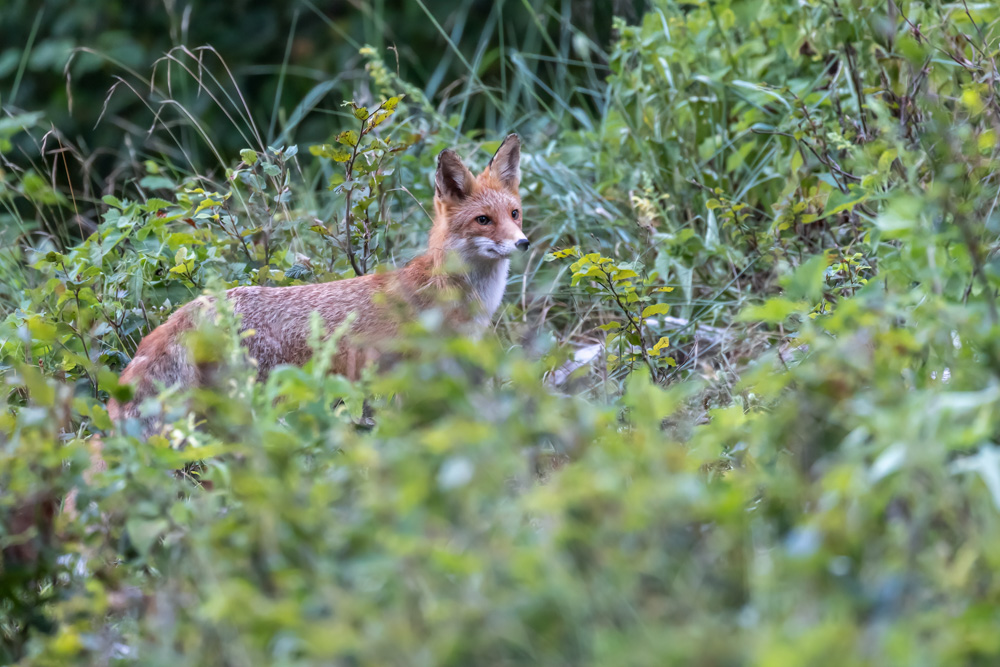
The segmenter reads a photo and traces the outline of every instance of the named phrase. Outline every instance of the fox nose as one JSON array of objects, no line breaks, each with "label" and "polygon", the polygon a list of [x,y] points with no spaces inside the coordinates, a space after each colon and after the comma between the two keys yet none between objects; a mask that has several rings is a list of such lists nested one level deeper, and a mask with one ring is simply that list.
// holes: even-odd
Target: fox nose
[{"label": "fox nose", "polygon": [[515,247],[520,250],[523,251],[527,250],[530,244],[529,239],[523,238],[515,242]]}]

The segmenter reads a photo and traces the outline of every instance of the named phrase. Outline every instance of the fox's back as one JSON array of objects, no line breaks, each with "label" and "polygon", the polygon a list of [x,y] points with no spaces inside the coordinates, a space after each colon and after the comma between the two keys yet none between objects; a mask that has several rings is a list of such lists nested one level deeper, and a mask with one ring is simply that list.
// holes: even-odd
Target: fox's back
[{"label": "fox's back", "polygon": [[[374,274],[334,282],[285,287],[240,286],[226,291],[226,298],[240,319],[240,332],[252,330],[253,334],[243,339],[249,355],[256,362],[259,377],[264,378],[276,366],[282,364],[302,365],[311,358],[310,321],[314,311],[319,314],[326,332],[335,331],[352,313],[354,318],[348,333],[349,342],[366,341],[371,344],[394,333],[398,326],[387,310],[385,294],[391,274]],[[122,373],[121,382],[135,384],[136,398],[125,407],[112,400],[108,405],[113,418],[137,416],[135,409],[141,399],[155,392],[157,384],[195,386],[202,384],[201,369],[191,361],[183,336],[207,319],[214,319],[216,306],[214,298],[203,297],[185,305],[141,341],[132,360]],[[333,371],[353,376],[372,355],[363,346],[344,344],[334,363]]]},{"label": "fox's back", "polygon": [[241,331],[253,330],[253,334],[245,339],[249,354],[257,362],[260,375],[266,375],[273,366],[281,364],[303,365],[313,353],[309,343],[311,313],[318,313],[327,332],[333,332],[352,315],[353,321],[346,335],[351,342],[366,341],[373,342],[395,332],[397,325],[389,312],[387,289],[391,280],[391,274],[374,274],[334,282],[287,287],[238,287],[227,291],[227,298],[241,319]]}]

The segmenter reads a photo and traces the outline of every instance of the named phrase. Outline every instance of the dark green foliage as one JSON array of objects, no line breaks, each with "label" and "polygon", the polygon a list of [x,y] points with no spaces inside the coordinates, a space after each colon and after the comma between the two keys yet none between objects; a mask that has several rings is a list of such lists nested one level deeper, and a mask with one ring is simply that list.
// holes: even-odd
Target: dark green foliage
[{"label": "dark green foliage", "polygon": [[[200,173],[225,167],[203,140],[202,131],[210,128],[211,143],[227,156],[252,143],[281,146],[294,131],[303,143],[327,140],[332,115],[350,116],[335,105],[367,82],[366,58],[358,52],[369,45],[387,61],[389,68],[431,98],[460,98],[462,129],[509,126],[534,111],[552,110],[584,118],[579,106],[596,107],[593,91],[576,89],[566,77],[571,73],[591,88],[599,85],[598,69],[615,13],[637,17],[643,0],[617,0],[613,3],[534,0],[509,5],[482,0],[375,0],[357,5],[339,0],[237,0],[233,2],[97,2],[8,0],[4,4],[0,32],[0,103],[15,109],[44,110],[56,133],[51,142],[76,147],[65,157],[76,166],[54,176],[81,197],[121,187],[122,171],[135,161],[136,153],[168,157],[173,163]],[[158,116],[176,125],[169,141],[150,141],[144,134]],[[21,137],[19,160],[37,161],[45,147]],[[248,115],[260,125],[248,128]]]},{"label": "dark green foliage", "polygon": [[[6,107],[0,126],[0,249],[0,363],[6,407],[0,417],[0,660],[37,664],[395,664],[992,665],[1000,655],[1000,368],[997,51],[1000,11],[987,3],[770,2],[677,3],[663,0],[616,26],[611,41],[583,42],[607,29],[557,5],[576,26],[526,28],[516,48],[494,44],[499,28],[472,23],[477,5],[462,5],[442,29],[483,30],[478,65],[456,70],[454,50],[397,70],[376,29],[353,54],[368,66],[350,102],[322,122],[318,137],[300,126],[322,99],[265,94],[288,113],[273,131],[243,115],[216,135],[214,115],[234,105],[173,106],[102,198],[88,197],[100,219],[77,219],[79,195],[49,178],[54,155],[18,163],[16,146],[41,138],[47,117]],[[260,384],[242,357],[229,312],[190,339],[193,354],[216,369],[211,387],[168,390],[158,401],[173,429],[144,441],[127,424],[112,433],[104,402],[130,395],[115,379],[140,339],[184,301],[237,284],[285,285],[336,279],[405,261],[425,243],[435,155],[452,146],[482,168],[503,135],[471,128],[520,131],[528,256],[518,260],[494,331],[479,341],[444,337],[434,312],[411,324],[398,346],[403,362],[354,384],[324,371],[323,354],[304,368],[281,368]],[[17,537],[18,509],[40,518],[73,488],[78,509]],[[102,433],[108,471],[88,477],[88,439]],[[374,27],[392,4],[375,2],[344,16]],[[398,30],[426,36],[438,28],[406,9]],[[513,25],[536,25],[526,5],[496,4]],[[608,71],[579,54],[606,44]],[[524,69],[526,54],[546,57],[553,69]],[[200,137],[192,154],[179,130]],[[441,95],[455,77],[460,95]]]}]

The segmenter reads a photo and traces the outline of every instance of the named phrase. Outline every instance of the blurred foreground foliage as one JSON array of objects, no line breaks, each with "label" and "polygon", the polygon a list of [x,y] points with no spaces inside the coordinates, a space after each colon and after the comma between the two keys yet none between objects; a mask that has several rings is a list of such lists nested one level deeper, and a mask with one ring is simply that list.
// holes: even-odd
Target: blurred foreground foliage
[{"label": "blurred foreground foliage", "polygon": [[[214,387],[168,391],[157,404],[176,419],[170,437],[136,438],[127,423],[111,434],[105,399],[128,394],[115,378],[142,336],[195,294],[238,284],[290,285],[353,276],[349,250],[397,265],[424,243],[434,156],[454,146],[480,168],[497,144],[457,130],[455,106],[437,106],[369,51],[372,98],[355,100],[368,111],[394,98],[394,116],[361,141],[353,112],[308,152],[290,143],[220,155],[228,169],[215,176],[152,158],[133,165],[142,173],[105,196],[101,225],[83,242],[64,244],[45,224],[72,219],[72,197],[32,171],[4,170],[0,352],[7,408],[0,417],[0,505],[5,553],[0,580],[0,658],[31,664],[419,664],[990,665],[1000,655],[1000,324],[997,320],[1000,124],[995,58],[1000,10],[989,4],[723,2],[701,5],[657,2],[636,26],[619,22],[595,110],[522,119],[526,232],[541,249],[520,262],[492,334],[478,341],[440,337],[433,312],[413,324],[400,345],[408,361],[356,384],[326,374],[321,363],[278,371],[256,384],[229,328],[202,331],[191,340],[197,354],[219,359]],[[77,487],[79,515],[58,514],[54,532],[14,533],[15,508],[45,507]],[[88,438],[102,432],[109,469],[87,480]],[[37,115],[4,116],[0,140],[33,128]],[[209,419],[201,426],[179,408],[187,403]],[[344,146],[362,153],[345,173]],[[593,362],[579,353],[606,344]]]}]

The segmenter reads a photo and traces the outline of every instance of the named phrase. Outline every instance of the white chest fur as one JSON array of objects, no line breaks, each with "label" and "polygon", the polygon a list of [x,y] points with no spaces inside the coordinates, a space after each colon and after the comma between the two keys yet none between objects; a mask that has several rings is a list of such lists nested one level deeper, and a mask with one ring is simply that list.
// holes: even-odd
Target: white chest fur
[{"label": "white chest fur", "polygon": [[501,303],[505,290],[509,271],[510,259],[503,258],[494,260],[478,261],[472,264],[469,268],[468,279],[474,295],[481,305],[482,309],[481,315],[484,324],[488,324]]}]

